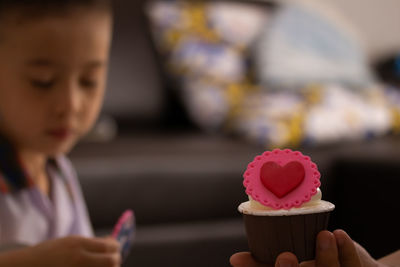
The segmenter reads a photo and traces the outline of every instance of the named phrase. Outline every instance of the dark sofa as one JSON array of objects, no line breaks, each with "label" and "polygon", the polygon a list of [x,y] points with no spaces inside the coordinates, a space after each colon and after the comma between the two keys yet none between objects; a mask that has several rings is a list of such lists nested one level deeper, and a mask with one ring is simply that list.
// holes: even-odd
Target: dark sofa
[{"label": "dark sofa", "polygon": [[[229,256],[237,251],[247,250],[247,243],[241,218],[236,206],[246,199],[242,182],[242,173],[254,156],[263,152],[263,148],[247,142],[237,137],[220,134],[206,134],[191,124],[164,74],[151,40],[143,11],[144,2],[140,0],[130,1],[116,1],[115,35],[111,56],[109,86],[102,117],[111,116],[118,125],[117,137],[107,141],[84,140],[71,152],[70,156],[77,169],[95,230],[98,235],[109,234],[119,215],[127,208],[134,209],[137,221],[136,240],[129,257],[123,266],[229,266]],[[400,182],[400,138],[388,136],[371,140],[302,148],[303,153],[311,156],[318,165],[321,173],[323,198],[334,202],[337,206],[331,217],[329,229],[342,228],[369,250],[373,256],[380,257],[398,248],[399,225],[399,202],[396,198]]]}]

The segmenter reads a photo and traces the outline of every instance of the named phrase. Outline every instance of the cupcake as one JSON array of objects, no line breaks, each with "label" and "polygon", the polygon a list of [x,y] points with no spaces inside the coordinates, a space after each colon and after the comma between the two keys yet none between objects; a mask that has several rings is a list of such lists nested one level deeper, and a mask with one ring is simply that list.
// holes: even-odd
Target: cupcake
[{"label": "cupcake", "polygon": [[267,151],[256,157],[248,166],[243,176],[246,193],[249,197],[249,201],[241,203],[238,208],[243,215],[250,250],[254,258],[262,263],[274,264],[276,257],[281,253],[287,251],[294,253],[300,261],[315,259],[315,247],[316,237],[319,232],[327,228],[330,213],[335,207],[332,203],[321,200],[320,181],[320,174],[316,164],[312,162],[310,158],[297,151],[276,149],[272,151]]}]

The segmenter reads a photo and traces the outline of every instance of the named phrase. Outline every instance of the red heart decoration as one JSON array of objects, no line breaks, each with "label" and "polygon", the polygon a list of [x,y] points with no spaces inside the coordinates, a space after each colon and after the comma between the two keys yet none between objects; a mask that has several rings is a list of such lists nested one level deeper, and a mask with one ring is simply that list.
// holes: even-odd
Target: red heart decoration
[{"label": "red heart decoration", "polygon": [[262,165],[260,172],[260,178],[263,185],[276,196],[279,198],[281,198],[285,196],[291,192],[300,185],[303,180],[304,180],[305,174],[304,166],[300,162],[296,161],[292,161],[283,166],[283,167],[274,162],[267,162]]}]

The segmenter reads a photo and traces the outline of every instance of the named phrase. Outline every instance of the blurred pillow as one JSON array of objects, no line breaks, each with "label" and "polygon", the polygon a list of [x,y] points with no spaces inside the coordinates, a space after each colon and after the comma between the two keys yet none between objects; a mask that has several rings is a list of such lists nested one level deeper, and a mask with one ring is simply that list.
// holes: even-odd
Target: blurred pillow
[{"label": "blurred pillow", "polygon": [[267,22],[271,10],[269,4],[259,4],[234,1],[230,2],[206,1],[154,1],[149,4],[147,11],[150,21],[153,37],[165,63],[168,73],[178,81],[178,89],[189,115],[196,124],[207,131],[214,131],[225,127],[239,106],[243,96],[248,90],[252,90],[251,73],[249,66],[249,49]]},{"label": "blurred pillow", "polygon": [[318,4],[314,1],[294,1],[278,10],[270,27],[264,29],[254,51],[258,74],[262,84],[268,86],[294,88],[304,86],[310,83],[339,83],[352,86],[365,86],[370,84],[373,80],[365,54],[350,25],[346,22],[327,5]]}]

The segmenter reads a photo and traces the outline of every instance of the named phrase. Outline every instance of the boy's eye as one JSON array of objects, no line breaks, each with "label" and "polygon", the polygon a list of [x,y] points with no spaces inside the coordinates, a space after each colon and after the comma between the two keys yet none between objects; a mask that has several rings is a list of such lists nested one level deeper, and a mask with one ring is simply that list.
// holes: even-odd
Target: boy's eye
[{"label": "boy's eye", "polygon": [[48,89],[52,88],[54,84],[54,80],[37,80],[33,79],[32,81],[31,79],[31,85],[36,88],[43,89]]},{"label": "boy's eye", "polygon": [[86,87],[84,88],[89,88],[89,89],[97,87],[97,81],[90,79],[81,79],[80,82],[81,86]]}]

